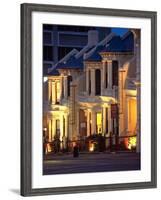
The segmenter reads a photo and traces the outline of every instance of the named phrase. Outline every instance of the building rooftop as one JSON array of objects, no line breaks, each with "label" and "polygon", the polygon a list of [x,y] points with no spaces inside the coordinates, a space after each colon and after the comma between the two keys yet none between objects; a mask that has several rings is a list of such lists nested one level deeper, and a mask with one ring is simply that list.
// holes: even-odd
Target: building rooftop
[{"label": "building rooftop", "polygon": [[81,57],[77,59],[76,57],[72,55],[66,62],[62,63],[58,63],[58,66],[57,64],[56,69],[83,69],[83,59],[82,55]]},{"label": "building rooftop", "polygon": [[129,52],[133,51],[133,40],[131,36],[131,34],[128,35],[124,38],[123,39],[119,36],[117,36],[113,37],[109,43],[107,43],[107,44],[103,50],[100,51],[103,52]]},{"label": "building rooftop", "polygon": [[83,66],[83,61],[101,61],[102,59],[100,53],[103,52],[118,52],[116,53],[125,52],[132,52],[134,49],[134,40],[133,35],[131,31],[129,31],[126,33],[121,37],[112,33],[107,36],[101,41],[96,44],[98,45],[87,45],[80,51],[74,50],[74,49],[70,52],[62,59],[58,62],[50,72],[49,75],[57,75],[59,74],[58,69],[83,69],[84,65]]},{"label": "building rooftop", "polygon": [[89,57],[84,60],[86,61],[101,61],[102,59],[99,53],[104,47],[103,45],[99,45],[101,46],[97,46]]}]

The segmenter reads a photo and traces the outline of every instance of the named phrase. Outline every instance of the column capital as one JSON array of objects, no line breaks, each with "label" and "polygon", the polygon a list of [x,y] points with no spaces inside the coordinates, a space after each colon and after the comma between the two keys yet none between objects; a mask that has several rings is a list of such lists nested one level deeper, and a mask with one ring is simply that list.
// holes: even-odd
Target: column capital
[{"label": "column capital", "polygon": [[107,61],[107,59],[103,59],[102,62],[104,65]]},{"label": "column capital", "polygon": [[139,81],[134,81],[134,85],[135,83],[136,87],[140,87],[141,86],[141,82]]}]

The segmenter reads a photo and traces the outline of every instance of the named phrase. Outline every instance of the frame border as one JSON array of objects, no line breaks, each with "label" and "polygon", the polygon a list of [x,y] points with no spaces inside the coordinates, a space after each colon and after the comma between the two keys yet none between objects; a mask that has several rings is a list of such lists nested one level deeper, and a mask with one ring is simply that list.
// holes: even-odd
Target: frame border
[{"label": "frame border", "polygon": [[[120,190],[140,189],[151,188],[157,188],[157,13],[150,11],[125,10],[117,9],[113,9],[84,7],[70,6],[64,6],[45,4],[31,4],[25,3],[21,5],[21,190],[20,192],[22,196],[50,195],[77,193],[98,192]],[[151,181],[149,182],[114,184],[88,185],[50,188],[32,189],[32,160],[31,158],[32,154],[32,144],[31,146],[32,136],[31,132],[32,130],[32,81],[31,79],[32,75],[32,65],[31,60],[32,52],[32,39],[31,35],[32,29],[32,11],[41,12],[56,12],[65,13],[95,15],[99,15],[125,17],[150,18],[151,22]]]}]

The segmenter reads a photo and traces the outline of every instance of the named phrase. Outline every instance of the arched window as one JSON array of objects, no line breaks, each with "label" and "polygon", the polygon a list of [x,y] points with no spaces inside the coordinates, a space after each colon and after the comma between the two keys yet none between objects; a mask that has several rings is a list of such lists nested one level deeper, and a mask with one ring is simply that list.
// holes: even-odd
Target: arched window
[{"label": "arched window", "polygon": [[107,61],[105,64],[105,88],[109,87],[108,86],[108,70]]},{"label": "arched window", "polygon": [[118,86],[118,61],[112,61],[112,86]]},{"label": "arched window", "polygon": [[101,95],[101,73],[100,69],[96,69],[95,72],[95,95]]},{"label": "arched window", "polygon": [[68,91],[68,96],[70,96],[70,84],[72,81],[72,76],[68,76],[67,79]]}]

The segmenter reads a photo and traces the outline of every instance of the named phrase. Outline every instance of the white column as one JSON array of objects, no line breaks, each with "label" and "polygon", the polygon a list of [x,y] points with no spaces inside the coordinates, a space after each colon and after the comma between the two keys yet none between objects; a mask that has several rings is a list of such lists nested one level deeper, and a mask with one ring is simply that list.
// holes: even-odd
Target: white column
[{"label": "white column", "polygon": [[56,121],[53,117],[52,119],[52,125],[51,123],[52,127],[52,141],[54,139],[55,133],[56,123]]},{"label": "white column", "polygon": [[76,134],[78,139],[80,135],[79,130],[79,122],[80,124],[79,119],[80,121],[79,116],[79,109],[77,108],[75,112],[76,112]]},{"label": "white column", "polygon": [[63,122],[64,124],[63,115],[62,113],[60,116],[60,139],[62,142],[63,134],[63,129],[64,125]]},{"label": "white column", "polygon": [[66,113],[65,115],[65,136],[67,139],[68,135],[68,117]]},{"label": "white column", "polygon": [[94,96],[95,96],[95,69],[91,69],[91,95]]},{"label": "white column", "polygon": [[[118,93],[119,113],[119,135],[121,136],[125,135],[126,131],[125,128],[125,124],[124,119],[126,114],[125,113],[125,108],[126,110],[125,105],[126,105],[125,102],[126,99],[125,98],[124,87],[123,89],[124,81],[124,75],[126,71],[123,69],[120,68],[122,67],[119,67],[119,88]],[[120,65],[120,63],[118,64]]]},{"label": "white column", "polygon": [[55,104],[56,102],[56,85],[55,81],[53,82],[52,83],[52,103]]},{"label": "white column", "polygon": [[64,97],[66,100],[68,96],[68,92],[67,89],[68,91],[67,80],[67,76],[64,76]]},{"label": "white column", "polygon": [[95,134],[96,132],[96,113],[93,109],[92,112],[92,118],[91,116],[92,120],[92,134]]},{"label": "white column", "polygon": [[70,121],[70,115],[69,118],[69,132],[68,136],[69,140],[72,140],[73,132],[73,125]]},{"label": "white column", "polygon": [[105,74],[106,70],[106,61],[103,61],[102,72],[102,77],[101,75],[102,79],[102,84],[104,90],[105,87],[106,73]]},{"label": "white column", "polygon": [[51,102],[51,92],[52,94],[51,90],[52,86],[51,88],[52,84],[51,86],[51,80],[49,80],[48,83],[48,102]]},{"label": "white column", "polygon": [[89,94],[89,69],[87,69],[86,72],[86,92],[88,96]]},{"label": "white column", "polygon": [[60,80],[60,102],[62,99],[62,90],[63,80],[61,75]]},{"label": "white column", "polygon": [[105,63],[103,60],[103,65],[101,71],[101,94],[103,97],[105,86]]},{"label": "white column", "polygon": [[112,89],[112,60],[111,60],[107,62],[108,66],[108,89]]},{"label": "white column", "polygon": [[64,115],[65,121],[65,130],[64,131],[65,133],[63,137],[63,148],[67,149],[65,148],[67,148],[67,144],[68,130],[68,118],[67,114]]},{"label": "white column", "polygon": [[52,132],[51,119],[49,119],[48,124],[48,134],[49,142],[53,141],[52,140]]}]

